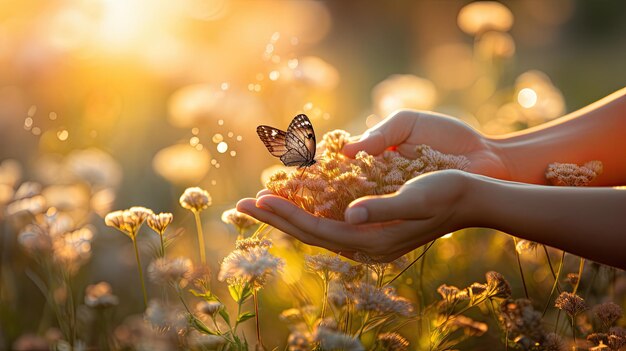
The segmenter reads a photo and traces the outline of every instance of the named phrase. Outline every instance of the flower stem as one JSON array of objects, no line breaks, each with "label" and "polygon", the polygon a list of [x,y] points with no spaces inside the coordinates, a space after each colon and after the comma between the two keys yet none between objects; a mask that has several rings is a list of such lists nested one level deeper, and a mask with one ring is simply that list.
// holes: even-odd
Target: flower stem
[{"label": "flower stem", "polygon": [[330,279],[326,278],[323,283],[324,285],[322,307],[321,313],[321,317],[319,317],[323,320],[325,317],[325,312],[326,314],[328,296],[329,288],[329,280]]},{"label": "flower stem", "polygon": [[570,325],[572,326],[573,342],[574,344],[572,348],[574,351],[578,349],[577,346],[576,336],[575,329],[575,323],[574,318],[572,315],[571,320],[572,324]]},{"label": "flower stem", "polygon": [[161,251],[161,257],[165,257],[165,249],[164,238],[164,234],[160,234],[159,237],[160,235]]},{"label": "flower stem", "polygon": [[[565,255],[565,251],[563,251],[561,256],[561,260],[558,267],[555,277],[555,281],[551,290],[551,292],[549,296],[543,311],[542,316],[545,316],[545,314],[550,304],[553,295],[556,289],[558,289],[558,283],[561,272],[563,267]],[[546,253],[547,255],[547,250]]]},{"label": "flower stem", "polygon": [[521,261],[519,253],[517,250],[517,242],[518,242],[516,237],[512,236],[514,243],[514,249],[516,256],[519,270],[522,282],[524,289],[526,299],[529,299],[529,296],[527,288],[523,271],[521,263]]},{"label": "flower stem", "polygon": [[391,284],[396,280],[414,264],[421,258],[423,257],[436,241],[438,239],[434,239],[430,244],[428,244],[421,254],[408,265],[392,279],[383,286],[387,286]]},{"label": "flower stem", "polygon": [[142,288],[144,303],[144,304],[147,309],[148,303],[147,294],[145,286],[145,283],[143,275],[143,271],[141,265],[140,259],[137,242],[136,239],[132,239],[133,244],[135,252],[136,259],[138,267],[139,274]]},{"label": "flower stem", "polygon": [[198,241],[200,253],[200,258],[202,265],[206,264],[204,239],[201,221],[200,219],[199,212],[195,211],[193,211],[195,219],[198,237]]},{"label": "flower stem", "polygon": [[260,325],[259,320],[258,299],[258,295],[257,297],[258,292],[255,288],[253,291],[253,296],[255,311],[256,332],[257,338],[257,342],[261,349],[264,349],[263,344],[261,338]]},{"label": "flower stem", "polygon": [[585,259],[581,257],[580,260],[578,275],[578,278],[573,290],[572,294],[576,294],[581,280],[584,267]]}]

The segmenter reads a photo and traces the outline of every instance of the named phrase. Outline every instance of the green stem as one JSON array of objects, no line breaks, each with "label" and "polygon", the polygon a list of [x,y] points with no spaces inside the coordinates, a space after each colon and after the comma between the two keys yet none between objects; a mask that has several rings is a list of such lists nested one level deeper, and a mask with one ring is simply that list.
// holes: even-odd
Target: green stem
[{"label": "green stem", "polygon": [[162,233],[158,236],[160,236],[161,250],[161,256],[164,257],[165,257],[165,249],[164,238],[164,234]]},{"label": "green stem", "polygon": [[199,212],[195,211],[193,211],[196,224],[197,231],[198,237],[198,241],[200,253],[200,259],[202,264],[204,265],[206,264],[205,249],[204,237]]},{"label": "green stem", "polygon": [[256,289],[254,289],[253,292],[253,296],[255,311],[256,331],[258,347],[259,345],[261,349],[264,349],[263,344],[261,338],[260,326],[259,319],[258,298],[257,294],[258,294]]},{"label": "green stem", "polygon": [[141,283],[143,295],[144,303],[144,304],[147,309],[148,303],[147,294],[145,284],[142,267],[141,264],[140,259],[137,242],[134,238],[132,240],[134,248],[137,263],[138,267],[139,275]]},{"label": "green stem", "polygon": [[435,239],[425,248],[423,252],[400,272],[397,275],[384,285],[387,286],[391,284],[396,280],[405,272],[412,266],[421,258],[423,257],[436,241],[436,239]]},{"label": "green stem", "polygon": [[580,260],[578,275],[578,278],[573,290],[572,294],[576,294],[577,291],[581,280],[584,267],[585,259],[581,257]]},{"label": "green stem", "polygon": [[553,295],[555,291],[558,287],[558,281],[564,264],[565,252],[566,251],[563,251],[561,256],[561,260],[559,264],[555,278],[555,281],[551,290],[551,292],[544,308],[542,315],[542,318],[546,313],[551,301]]},{"label": "green stem", "polygon": [[514,249],[516,256],[519,270],[522,282],[524,289],[526,299],[529,299],[529,296],[526,284],[521,262],[520,256],[516,248],[517,248],[517,238],[513,236],[512,236],[514,243]]},{"label": "green stem", "polygon": [[328,294],[329,290],[329,281],[328,277],[325,277],[323,284],[324,284],[323,291],[323,299],[322,304],[321,317],[319,317],[323,320],[324,319],[327,307]]}]

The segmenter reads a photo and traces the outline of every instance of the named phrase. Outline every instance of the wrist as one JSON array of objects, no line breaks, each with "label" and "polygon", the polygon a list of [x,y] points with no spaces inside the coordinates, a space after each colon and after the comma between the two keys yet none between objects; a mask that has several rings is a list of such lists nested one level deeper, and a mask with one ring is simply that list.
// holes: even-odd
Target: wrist
[{"label": "wrist", "polygon": [[497,190],[493,189],[497,185],[492,178],[472,173],[466,173],[464,183],[464,192],[463,196],[459,202],[457,210],[457,221],[459,228],[480,227],[489,227],[493,228],[494,224],[491,219],[489,214],[492,213],[489,197]]},{"label": "wrist", "polygon": [[485,175],[504,180],[515,181],[516,173],[516,169],[514,160],[512,160],[510,152],[511,146],[506,138],[498,138],[486,136],[482,136],[484,147],[493,157],[496,160],[498,169],[494,170],[494,174],[485,174]]}]

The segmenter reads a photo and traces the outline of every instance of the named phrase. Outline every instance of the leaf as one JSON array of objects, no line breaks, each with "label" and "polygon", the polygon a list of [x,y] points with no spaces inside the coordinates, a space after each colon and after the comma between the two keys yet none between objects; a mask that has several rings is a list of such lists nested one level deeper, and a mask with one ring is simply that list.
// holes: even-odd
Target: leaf
[{"label": "leaf", "polygon": [[255,314],[251,312],[244,312],[240,314],[237,319],[237,323],[241,323],[251,318],[255,317]]},{"label": "leaf", "polygon": [[252,296],[252,286],[251,288],[250,284],[246,283],[243,288],[241,294],[241,301],[240,299],[239,303],[243,304],[246,300]]},{"label": "leaf", "polygon": [[200,320],[192,316],[190,318],[190,322],[193,327],[200,332],[206,334],[215,335],[219,335],[219,334],[211,330]]},{"label": "leaf", "polygon": [[228,288],[230,294],[234,301],[239,303],[241,296],[241,289],[239,285],[238,284],[236,285],[229,285]]},{"label": "leaf", "polygon": [[218,313],[220,314],[220,315],[229,326],[231,325],[230,320],[230,318],[228,312],[223,308],[221,308]]}]

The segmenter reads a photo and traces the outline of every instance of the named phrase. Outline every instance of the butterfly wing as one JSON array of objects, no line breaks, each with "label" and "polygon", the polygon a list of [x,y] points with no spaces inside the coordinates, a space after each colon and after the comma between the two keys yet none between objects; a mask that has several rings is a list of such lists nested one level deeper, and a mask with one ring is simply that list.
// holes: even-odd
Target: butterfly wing
[{"label": "butterfly wing", "polygon": [[286,138],[286,145],[288,150],[295,149],[303,159],[302,165],[308,165],[313,163],[316,151],[316,139],[314,130],[312,124],[307,116],[303,114],[298,114],[292,121],[287,129]]},{"label": "butterfly wing", "polygon": [[257,127],[257,133],[259,137],[266,147],[271,154],[276,157],[281,157],[288,151],[286,143],[286,132],[266,125],[262,125]]},{"label": "butterfly wing", "polygon": [[297,166],[299,167],[308,166],[315,163],[316,143],[315,134],[311,123],[306,115],[300,114],[293,119],[288,128],[287,132],[268,126],[264,125],[257,127],[257,133],[269,152],[275,157],[279,157],[285,166]]}]

